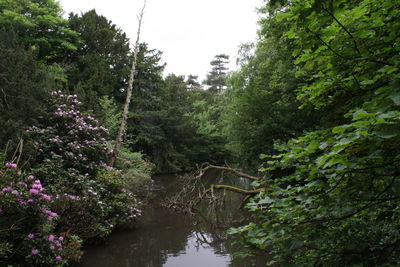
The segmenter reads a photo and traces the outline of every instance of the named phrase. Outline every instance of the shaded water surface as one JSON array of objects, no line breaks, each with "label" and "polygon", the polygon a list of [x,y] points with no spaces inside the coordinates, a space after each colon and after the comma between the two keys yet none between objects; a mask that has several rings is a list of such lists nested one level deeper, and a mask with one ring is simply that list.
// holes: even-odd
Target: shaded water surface
[{"label": "shaded water surface", "polygon": [[[229,241],[227,241],[225,231],[233,217],[239,218],[239,210],[232,208],[238,204],[234,201],[223,209],[215,213],[209,211],[207,207],[203,208],[206,212],[200,218],[195,219],[181,214],[175,213],[167,208],[157,207],[146,208],[136,228],[132,230],[115,233],[110,237],[105,245],[89,249],[84,256],[80,266],[97,267],[119,266],[134,267],[228,267],[265,266],[265,259],[259,258],[242,260],[232,259],[233,250]],[[163,175],[155,178],[157,184],[163,189],[164,194],[160,194],[160,202],[165,196],[165,192],[175,191],[178,186],[176,177]]]}]

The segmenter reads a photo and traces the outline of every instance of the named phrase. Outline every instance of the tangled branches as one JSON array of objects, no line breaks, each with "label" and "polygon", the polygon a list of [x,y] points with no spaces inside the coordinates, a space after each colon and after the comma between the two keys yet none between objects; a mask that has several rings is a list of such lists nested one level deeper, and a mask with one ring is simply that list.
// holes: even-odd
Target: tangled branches
[{"label": "tangled branches", "polygon": [[[179,177],[179,180],[181,188],[177,193],[166,199],[164,205],[184,213],[192,214],[197,210],[197,206],[203,201],[207,201],[209,205],[217,206],[224,204],[225,190],[244,195],[244,201],[246,201],[249,197],[265,190],[265,188],[258,188],[247,184],[246,189],[241,187],[245,185],[243,182],[240,186],[224,184],[214,184],[215,181],[207,181],[207,175],[213,172],[218,172],[221,174],[218,182],[221,183],[224,177],[227,173],[231,174],[239,180],[245,180],[253,182],[260,181],[260,177],[253,176],[242,172],[230,167],[225,166],[203,165],[195,172],[183,175]],[[223,190],[224,194],[217,194],[217,191],[220,191]]]}]

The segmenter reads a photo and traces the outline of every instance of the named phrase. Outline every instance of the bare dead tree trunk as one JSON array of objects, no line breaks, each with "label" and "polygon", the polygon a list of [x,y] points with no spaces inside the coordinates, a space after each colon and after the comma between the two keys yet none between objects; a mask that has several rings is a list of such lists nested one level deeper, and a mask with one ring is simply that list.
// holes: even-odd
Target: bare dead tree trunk
[{"label": "bare dead tree trunk", "polygon": [[124,135],[126,131],[126,125],[128,117],[130,103],[132,95],[133,86],[134,78],[136,71],[137,56],[139,51],[139,45],[141,29],[144,12],[146,5],[146,0],[144,0],[143,8],[142,9],[138,16],[138,27],[137,36],[134,48],[134,53],[132,59],[132,63],[130,75],[128,85],[126,98],[120,126],[116,139],[115,144],[109,164],[111,166],[113,166],[118,156],[123,140]]}]

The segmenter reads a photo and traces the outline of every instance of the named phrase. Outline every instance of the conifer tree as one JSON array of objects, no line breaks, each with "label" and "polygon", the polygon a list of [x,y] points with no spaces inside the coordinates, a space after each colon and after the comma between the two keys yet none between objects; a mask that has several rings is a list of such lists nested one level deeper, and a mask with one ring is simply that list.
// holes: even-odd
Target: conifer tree
[{"label": "conifer tree", "polygon": [[225,66],[229,63],[229,56],[225,54],[219,54],[214,57],[214,58],[215,59],[210,62],[211,67],[212,65],[212,69],[208,74],[206,80],[202,83],[209,86],[208,90],[213,91],[211,92],[221,93],[226,87],[226,80],[227,72],[225,72],[229,69]]}]

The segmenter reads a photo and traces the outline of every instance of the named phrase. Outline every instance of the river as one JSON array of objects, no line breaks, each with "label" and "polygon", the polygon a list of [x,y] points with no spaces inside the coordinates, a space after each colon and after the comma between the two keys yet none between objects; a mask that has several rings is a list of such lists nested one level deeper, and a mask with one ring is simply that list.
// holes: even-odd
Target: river
[{"label": "river", "polygon": [[[104,245],[88,249],[83,258],[80,267],[182,267],[258,267],[265,266],[266,259],[262,257],[247,259],[233,259],[234,249],[232,243],[227,237],[225,230],[231,225],[243,219],[241,213],[237,208],[240,203],[237,195],[227,195],[227,205],[213,213],[206,205],[202,207],[203,212],[201,216],[193,217],[177,213],[157,205],[146,208],[135,229],[113,233]],[[156,185],[163,190],[157,195],[160,202],[172,191],[176,191],[179,186],[176,177],[171,175],[163,175],[154,177]],[[208,181],[217,179],[217,171],[207,177]],[[233,183],[228,181],[221,181],[229,183]]]}]

